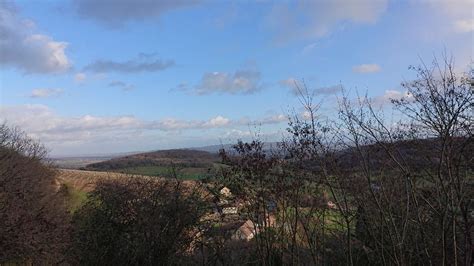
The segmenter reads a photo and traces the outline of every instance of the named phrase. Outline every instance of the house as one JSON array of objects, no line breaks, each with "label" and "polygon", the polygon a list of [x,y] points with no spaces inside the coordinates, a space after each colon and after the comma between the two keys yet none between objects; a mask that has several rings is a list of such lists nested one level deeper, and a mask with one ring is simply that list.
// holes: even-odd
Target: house
[{"label": "house", "polygon": [[327,204],[328,208],[333,209],[337,209],[337,208],[336,204],[331,201],[328,201]]},{"label": "house", "polygon": [[225,187],[224,187],[220,189],[220,194],[225,197],[231,197],[232,195],[232,194],[229,188]]},{"label": "house", "polygon": [[237,214],[238,212],[237,207],[231,206],[227,207],[223,207],[222,210],[222,214]]},{"label": "house", "polygon": [[220,206],[224,205],[228,205],[229,203],[230,202],[226,199],[219,199],[218,203],[216,203]]},{"label": "house", "polygon": [[248,241],[252,239],[255,236],[256,232],[256,227],[254,223],[250,220],[247,220],[236,229],[236,231],[232,234],[231,239],[234,240],[243,240]]}]

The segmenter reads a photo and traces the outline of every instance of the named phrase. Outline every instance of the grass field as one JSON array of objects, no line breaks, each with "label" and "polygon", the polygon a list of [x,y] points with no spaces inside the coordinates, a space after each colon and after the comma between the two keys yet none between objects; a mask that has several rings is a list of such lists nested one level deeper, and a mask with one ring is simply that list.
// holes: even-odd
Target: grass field
[{"label": "grass field", "polygon": [[87,199],[88,192],[80,190],[76,188],[71,184],[66,182],[67,183],[63,183],[64,188],[66,193],[66,204],[67,208],[70,213],[74,213],[77,210],[84,204]]},{"label": "grass field", "polygon": [[[58,169],[57,184],[57,189],[64,189],[67,208],[72,213],[79,209],[86,200],[88,193],[94,190],[98,182],[106,180],[118,180],[131,177],[124,174],[116,172],[108,172],[90,171],[66,169]],[[132,174],[139,175],[144,178],[150,176],[154,179],[159,180],[165,180],[157,177],[167,177],[163,174],[169,173],[170,168],[162,167],[159,169],[152,167],[148,169],[145,167],[142,169],[134,169],[134,171],[129,171],[128,174]],[[191,168],[183,168],[179,175],[180,178],[185,179],[182,183],[194,188],[194,181],[203,177],[203,175],[199,172],[204,170],[200,168],[195,169]]]},{"label": "grass field", "polygon": [[64,189],[63,194],[64,192],[66,202],[65,203],[69,212],[73,213],[77,210],[83,205],[87,198],[88,193],[94,189],[97,182],[102,180],[120,178],[124,177],[123,175],[116,173],[101,172],[87,171],[64,169],[59,169],[57,178],[58,184],[58,189]]},{"label": "grass field", "polygon": [[[129,174],[133,174],[151,176],[167,177],[169,178],[174,177],[173,171],[172,167],[162,166],[138,166],[136,167],[132,167],[114,170],[115,172]],[[179,179],[192,180],[198,180],[203,178],[208,175],[208,168],[188,167],[186,168],[176,169],[176,175]]]}]

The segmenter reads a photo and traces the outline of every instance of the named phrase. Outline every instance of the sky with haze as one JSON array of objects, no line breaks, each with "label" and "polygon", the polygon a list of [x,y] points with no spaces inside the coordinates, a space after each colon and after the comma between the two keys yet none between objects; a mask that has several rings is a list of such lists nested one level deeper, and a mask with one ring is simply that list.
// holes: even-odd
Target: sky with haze
[{"label": "sky with haze", "polygon": [[454,57],[457,71],[466,71],[473,60],[474,0],[430,1],[401,0],[225,1],[160,0],[70,0],[12,1],[0,0],[0,120],[18,126],[47,146],[53,156],[97,154],[200,146],[233,142],[238,139],[250,139],[257,131],[265,141],[276,141],[285,133],[288,112],[302,112],[295,90],[295,84],[305,83],[314,94],[316,101],[323,103],[322,116],[334,116],[342,85],[353,98],[357,92],[366,93],[379,103],[389,105],[389,99],[405,94],[399,83],[416,77],[408,68],[423,61],[430,63],[434,55],[441,57],[444,52]]}]

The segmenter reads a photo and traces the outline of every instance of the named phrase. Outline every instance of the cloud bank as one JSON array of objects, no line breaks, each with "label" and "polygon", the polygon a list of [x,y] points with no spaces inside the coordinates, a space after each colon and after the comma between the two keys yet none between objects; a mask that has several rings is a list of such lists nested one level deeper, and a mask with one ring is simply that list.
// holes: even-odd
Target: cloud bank
[{"label": "cloud bank", "polygon": [[[184,134],[196,131],[225,130],[229,131],[233,129],[237,130],[241,127],[246,127],[251,124],[262,125],[278,124],[287,120],[286,116],[277,114],[256,119],[243,118],[237,119],[232,119],[219,115],[203,120],[191,120],[171,118],[165,118],[157,120],[144,120],[131,115],[107,116],[96,116],[88,114],[83,116],[69,117],[61,116],[46,105],[30,105],[0,106],[0,123],[6,121],[20,127],[33,137],[38,138],[49,147],[59,149],[75,145],[79,147],[93,143],[99,144],[103,141],[109,141],[114,138],[120,138],[114,146],[116,148],[118,143],[124,147],[144,140],[142,135],[155,136],[167,134],[166,140],[170,140]],[[212,137],[214,142],[219,139],[219,134]],[[209,132],[203,135],[201,132],[199,139],[209,135]]]}]

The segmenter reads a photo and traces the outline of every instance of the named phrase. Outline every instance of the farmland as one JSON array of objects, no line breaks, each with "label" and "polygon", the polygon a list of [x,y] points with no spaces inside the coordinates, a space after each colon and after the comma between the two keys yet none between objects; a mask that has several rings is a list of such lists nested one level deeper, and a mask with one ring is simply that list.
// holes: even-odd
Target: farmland
[{"label": "farmland", "polygon": [[201,179],[206,177],[219,166],[219,158],[216,154],[203,151],[191,150],[184,150],[167,150],[143,153],[116,158],[86,165],[81,169],[93,171],[104,171],[118,173],[165,177],[176,177],[180,179],[192,180]]}]

